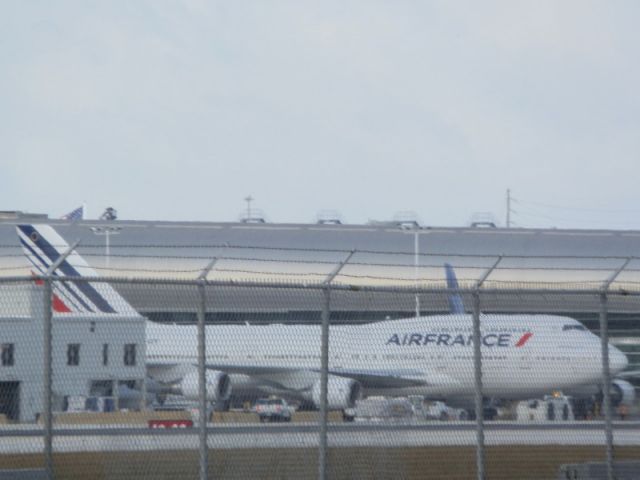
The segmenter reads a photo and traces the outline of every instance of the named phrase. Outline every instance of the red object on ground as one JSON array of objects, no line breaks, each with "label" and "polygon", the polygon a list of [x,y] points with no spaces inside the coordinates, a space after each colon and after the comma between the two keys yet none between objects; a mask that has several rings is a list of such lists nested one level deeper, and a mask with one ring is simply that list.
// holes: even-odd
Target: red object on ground
[{"label": "red object on ground", "polygon": [[180,420],[158,420],[150,419],[148,423],[149,428],[159,428],[163,429],[168,428],[189,428],[193,427],[193,421],[184,419]]}]

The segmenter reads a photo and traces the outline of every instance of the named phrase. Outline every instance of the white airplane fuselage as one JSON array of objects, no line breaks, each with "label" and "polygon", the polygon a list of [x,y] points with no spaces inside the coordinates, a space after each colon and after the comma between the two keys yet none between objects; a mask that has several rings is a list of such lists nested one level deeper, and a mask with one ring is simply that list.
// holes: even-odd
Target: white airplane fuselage
[{"label": "white airplane fuselage", "polygon": [[[474,395],[474,368],[472,334],[472,319],[470,315],[442,315],[396,320],[389,320],[362,325],[340,325],[330,327],[329,369],[332,376],[358,379],[362,377],[365,394],[405,395],[418,394],[426,397],[466,402]],[[575,320],[567,317],[544,315],[481,315],[483,395],[511,399],[534,398],[555,390],[570,390],[575,387],[598,384],[602,381],[601,340]],[[206,327],[206,359],[208,368],[230,372],[235,393],[247,388],[262,388],[266,391],[290,391],[294,393],[308,391],[319,378],[320,360],[320,327],[295,325],[221,325]],[[197,365],[197,331],[195,326],[161,325],[147,322],[147,360],[155,366],[178,364]],[[627,367],[627,359],[617,348],[610,346],[610,366],[613,375]],[[390,385],[386,379],[395,377],[415,382],[409,385]]]}]

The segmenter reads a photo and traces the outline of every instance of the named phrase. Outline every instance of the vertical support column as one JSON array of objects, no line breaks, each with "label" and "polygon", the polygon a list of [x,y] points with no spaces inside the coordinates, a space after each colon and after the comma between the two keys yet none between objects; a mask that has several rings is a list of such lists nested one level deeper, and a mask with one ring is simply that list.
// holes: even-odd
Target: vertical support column
[{"label": "vertical support column", "polygon": [[199,402],[199,475],[200,480],[207,480],[208,476],[208,457],[207,434],[207,407],[206,384],[206,333],[205,324],[206,302],[206,285],[203,278],[198,285],[197,334],[197,347],[199,390],[198,398]]},{"label": "vertical support column", "polygon": [[607,316],[608,310],[606,292],[603,291],[600,296],[600,333],[601,345],[602,373],[603,383],[602,387],[603,397],[603,404],[602,409],[604,410],[605,422],[606,456],[607,480],[614,480],[613,455],[613,442],[612,419],[611,397],[610,393],[611,385],[611,381],[609,357],[609,351],[608,320]]},{"label": "vertical support column", "polygon": [[330,307],[330,286],[326,284],[323,290],[323,303],[322,314],[321,337],[321,371],[320,380],[321,384],[320,395],[320,428],[319,451],[319,471],[318,480],[327,480],[328,476],[327,471],[327,445],[328,399],[328,379],[329,357],[329,329]]},{"label": "vertical support column", "polygon": [[43,404],[42,413],[44,433],[44,466],[47,478],[53,480],[53,447],[52,449],[53,435],[52,400],[52,378],[53,374],[52,361],[52,281],[50,276],[44,279],[43,308]]},{"label": "vertical support column", "polygon": [[473,294],[473,343],[475,396],[476,430],[476,452],[477,480],[485,480],[485,456],[484,433],[482,371],[481,345],[480,304],[480,294],[478,289]]}]

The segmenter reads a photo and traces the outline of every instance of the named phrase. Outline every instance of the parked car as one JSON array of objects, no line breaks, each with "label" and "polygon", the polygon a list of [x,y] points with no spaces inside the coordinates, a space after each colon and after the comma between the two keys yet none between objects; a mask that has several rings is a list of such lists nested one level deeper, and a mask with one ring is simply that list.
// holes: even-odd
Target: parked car
[{"label": "parked car", "polygon": [[293,409],[283,398],[270,398],[258,399],[253,410],[259,415],[260,422],[271,421],[269,422],[279,421],[283,421],[287,422],[291,421]]},{"label": "parked car", "polygon": [[[428,419],[433,419],[445,421],[446,420],[467,420],[469,417],[467,410],[455,408],[448,406],[445,402],[439,401],[435,401],[429,403],[425,411],[425,417]],[[487,416],[485,412],[485,419]]]},{"label": "parked car", "polygon": [[357,400],[355,408],[345,412],[345,416],[348,412],[349,416],[344,418],[349,422],[352,418],[358,421],[406,421],[412,418],[414,413],[411,403],[405,397],[390,398],[379,396],[372,396],[365,399]]}]

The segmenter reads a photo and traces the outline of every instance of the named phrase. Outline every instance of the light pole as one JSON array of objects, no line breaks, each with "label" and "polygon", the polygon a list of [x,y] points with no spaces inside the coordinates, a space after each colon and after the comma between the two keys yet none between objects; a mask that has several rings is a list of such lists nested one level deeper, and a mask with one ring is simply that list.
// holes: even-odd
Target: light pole
[{"label": "light pole", "polygon": [[416,318],[420,317],[420,299],[418,291],[419,285],[419,228],[417,225],[414,229],[414,274],[416,290],[415,300],[415,304]]},{"label": "light pole", "polygon": [[415,310],[416,318],[420,317],[419,272],[420,265],[419,256],[419,237],[421,228],[415,212],[409,211],[403,211],[394,215],[394,220],[400,228],[403,231],[408,234],[412,233],[414,237],[414,285],[416,289],[415,298]]},{"label": "light pole", "polygon": [[[95,235],[103,235],[105,238],[105,264],[107,271],[110,267],[110,235],[117,234],[121,231],[121,227],[111,226],[95,226],[90,228]],[[112,393],[114,397],[116,411],[119,410],[119,381],[117,377],[112,378]]]},{"label": "light pole", "polygon": [[243,199],[247,202],[247,216],[246,218],[247,222],[251,222],[252,218],[251,213],[251,202],[255,199],[250,195],[249,195]]},{"label": "light pole", "polygon": [[92,232],[96,235],[104,235],[105,239],[105,265],[108,270],[110,267],[110,236],[115,234],[119,234],[122,229],[121,227],[111,226],[96,226],[91,228]]}]

